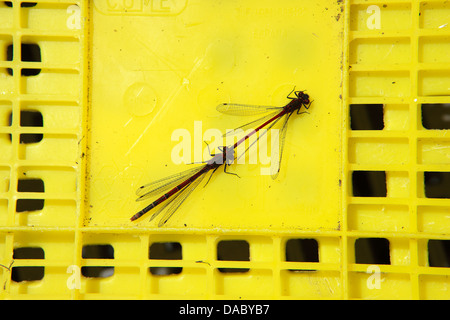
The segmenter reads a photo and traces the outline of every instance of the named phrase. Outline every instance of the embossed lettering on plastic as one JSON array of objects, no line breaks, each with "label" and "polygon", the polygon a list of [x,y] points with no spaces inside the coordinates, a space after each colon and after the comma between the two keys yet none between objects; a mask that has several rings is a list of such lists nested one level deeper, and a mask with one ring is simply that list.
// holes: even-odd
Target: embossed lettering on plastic
[{"label": "embossed lettering on plastic", "polygon": [[94,2],[96,9],[105,14],[113,14],[144,15],[161,16],[168,15],[178,15],[184,10],[187,4],[187,0],[95,0]]}]

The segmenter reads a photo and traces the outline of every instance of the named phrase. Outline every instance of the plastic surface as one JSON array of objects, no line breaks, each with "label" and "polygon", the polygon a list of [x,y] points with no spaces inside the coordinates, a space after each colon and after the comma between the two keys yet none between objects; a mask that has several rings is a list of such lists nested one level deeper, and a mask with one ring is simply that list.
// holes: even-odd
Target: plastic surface
[{"label": "plastic surface", "polygon": [[[448,32],[446,17],[450,7],[445,1],[390,1],[367,3],[363,1],[322,1],[320,5],[305,1],[93,1],[46,1],[34,3],[0,2],[0,224],[0,298],[135,299],[260,299],[375,299],[379,298],[450,299],[448,252],[450,237],[450,195],[435,195],[448,170],[449,154],[448,128],[425,128],[422,122],[423,104],[441,107],[449,103]],[[131,223],[129,218],[149,202],[135,203],[135,189],[143,184],[187,169],[189,165],[175,163],[180,154],[174,151],[183,141],[191,152],[190,162],[201,160],[193,156],[207,152],[203,140],[211,140],[211,128],[222,133],[256,118],[220,115],[214,107],[223,102],[283,106],[292,87],[307,91],[314,101],[308,113],[291,116],[280,173],[276,181],[261,173],[269,166],[260,162],[231,165],[230,170],[242,178],[217,171],[205,188],[199,187],[161,229],[147,217]],[[374,107],[381,104],[382,129],[353,128],[358,106]],[[382,181],[380,189],[363,189],[371,181]]]}]

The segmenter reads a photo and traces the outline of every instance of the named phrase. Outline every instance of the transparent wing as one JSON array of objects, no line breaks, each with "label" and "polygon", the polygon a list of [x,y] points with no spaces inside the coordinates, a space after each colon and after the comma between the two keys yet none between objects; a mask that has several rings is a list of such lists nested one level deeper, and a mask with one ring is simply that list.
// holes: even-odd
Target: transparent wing
[{"label": "transparent wing", "polygon": [[276,123],[280,121],[283,117],[280,117],[270,124],[269,127],[265,128],[266,130],[258,135],[258,136],[246,149],[243,153],[238,156],[237,160],[238,160],[244,155],[245,155],[250,148],[264,135],[274,126],[275,126]]},{"label": "transparent wing", "polygon": [[275,180],[278,176],[280,169],[282,158],[284,148],[287,129],[288,125],[288,121],[292,113],[287,116],[286,116],[282,126],[281,132],[279,136],[279,149],[275,151],[275,157],[271,157],[276,161],[275,165],[271,165],[271,178]]},{"label": "transparent wing", "polygon": [[249,105],[245,104],[227,103],[223,103],[216,106],[216,110],[222,113],[229,115],[242,116],[246,116],[262,114],[266,112],[278,110],[283,109],[282,107],[270,106]]},{"label": "transparent wing", "polygon": [[205,176],[207,174],[203,174],[189,185],[185,188],[182,191],[179,196],[176,197],[172,203],[172,204],[168,209],[161,219],[158,225],[158,227],[160,227],[164,225],[172,216],[175,212],[198,185],[199,185]]},{"label": "transparent wing", "polygon": [[161,211],[162,212],[183,193],[183,191],[191,185],[192,184],[190,184],[185,187],[185,188],[181,190],[176,194],[164,202],[157,211],[153,213],[149,220],[149,222],[150,222],[160,215]]},{"label": "transparent wing", "polygon": [[223,136],[232,136],[241,133],[241,130],[245,131],[252,128],[252,127],[256,127],[257,124],[263,123],[277,115],[280,111],[278,110],[274,112],[255,120],[238,127],[225,133]]},{"label": "transparent wing", "polygon": [[197,173],[205,167],[200,165],[200,167],[192,168],[164,178],[159,180],[154,181],[148,184],[142,186],[136,190],[136,195],[140,196],[135,201],[141,201],[150,198],[156,194],[161,193],[174,187],[180,182]]}]

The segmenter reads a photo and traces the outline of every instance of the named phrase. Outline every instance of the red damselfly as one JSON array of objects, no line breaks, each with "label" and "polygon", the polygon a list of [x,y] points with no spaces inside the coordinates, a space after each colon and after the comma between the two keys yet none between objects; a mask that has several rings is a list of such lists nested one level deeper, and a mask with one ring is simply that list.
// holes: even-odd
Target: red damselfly
[{"label": "red damselfly", "polygon": [[224,167],[224,172],[226,172],[226,167],[234,161],[234,147],[224,147],[218,149],[222,152],[215,155],[202,166],[187,170],[165,178],[152,182],[137,189],[136,194],[139,196],[136,201],[141,201],[149,198],[157,194],[170,190],[154,201],[149,205],[131,217],[131,222],[139,218],[155,207],[160,206],[158,210],[151,216],[150,221],[157,217],[164,209],[170,206],[161,219],[158,226],[164,225],[170,218],[184,201],[201,182],[208,172],[212,171],[210,178],[223,163]]},{"label": "red damselfly", "polygon": [[232,146],[228,147],[219,147],[220,153],[213,155],[211,159],[205,162],[205,165],[184,171],[162,179],[152,182],[137,189],[136,193],[139,197],[135,201],[142,201],[169,190],[169,191],[161,196],[146,207],[131,217],[131,221],[137,220],[155,207],[159,206],[159,209],[151,215],[150,222],[154,219],[167,208],[167,210],[159,222],[158,226],[162,226],[166,223],[185,200],[201,182],[207,173],[211,172],[208,183],[215,171],[222,165],[224,165],[224,172],[238,176],[237,174],[227,172],[226,169],[234,160],[235,156],[234,151],[238,146],[257,131],[252,131]]},{"label": "red damselfly", "polygon": [[[271,175],[275,180],[279,173],[287,129],[288,120],[296,110],[299,115],[302,108],[309,109],[311,102],[308,94],[303,91],[295,91],[295,87],[286,97],[291,100],[285,107],[251,105],[231,103],[225,103],[218,105],[216,109],[220,112],[225,114],[243,116],[256,115],[271,112],[271,113],[258,119],[241,126],[229,132],[235,134],[239,129],[246,130],[262,122],[257,128],[251,132],[256,132],[264,128],[267,130],[263,133],[267,132],[279,122],[282,123],[278,150],[273,150],[271,151],[277,153],[277,157],[272,157],[278,160],[277,161],[276,165],[272,166]],[[239,144],[247,139],[249,135],[247,135],[236,144]],[[294,93],[294,97],[289,96]],[[247,149],[251,147],[251,144]]]},{"label": "red damselfly", "polygon": [[[155,207],[159,206],[156,212],[151,215],[150,222],[158,216],[167,208],[158,225],[160,227],[167,222],[186,199],[201,182],[208,173],[211,172],[208,183],[215,171],[222,165],[224,165],[224,172],[227,173],[226,168],[234,161],[236,148],[247,140],[254,134],[268,125],[268,130],[273,127],[276,123],[286,115],[283,125],[282,134],[282,142],[283,144],[288,119],[295,111],[299,112],[303,105],[308,110],[310,103],[309,96],[302,91],[294,91],[294,90],[286,97],[293,100],[284,107],[267,107],[236,104],[222,104],[217,107],[218,111],[228,114],[241,115],[259,114],[268,110],[276,110],[276,112],[235,129],[246,129],[250,126],[259,122],[264,121],[264,123],[260,125],[238,141],[232,146],[219,148],[221,152],[215,155],[202,166],[187,170],[142,186],[135,192],[138,196],[137,201],[145,200],[151,197],[169,190],[146,207],[131,217],[131,221],[137,220]],[[296,98],[289,97],[293,91],[296,97]],[[283,149],[281,145],[280,149],[281,153]]]}]

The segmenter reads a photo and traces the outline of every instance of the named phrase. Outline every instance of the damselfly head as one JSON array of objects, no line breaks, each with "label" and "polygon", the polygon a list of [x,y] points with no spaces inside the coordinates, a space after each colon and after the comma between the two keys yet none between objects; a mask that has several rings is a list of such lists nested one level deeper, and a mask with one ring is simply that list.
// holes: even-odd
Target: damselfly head
[{"label": "damselfly head", "polygon": [[309,95],[307,94],[303,91],[298,91],[296,94],[297,98],[301,101],[305,103],[309,103]]},{"label": "damselfly head", "polygon": [[234,148],[232,147],[224,147],[225,162],[228,163],[232,163],[234,160],[235,155],[234,154]]},{"label": "damselfly head", "polygon": [[298,91],[296,95],[297,97],[297,101],[300,103],[300,109],[302,105],[303,107],[304,105],[305,109],[309,109],[310,103],[311,105],[311,100],[309,99],[309,95],[307,94],[303,91]]}]

